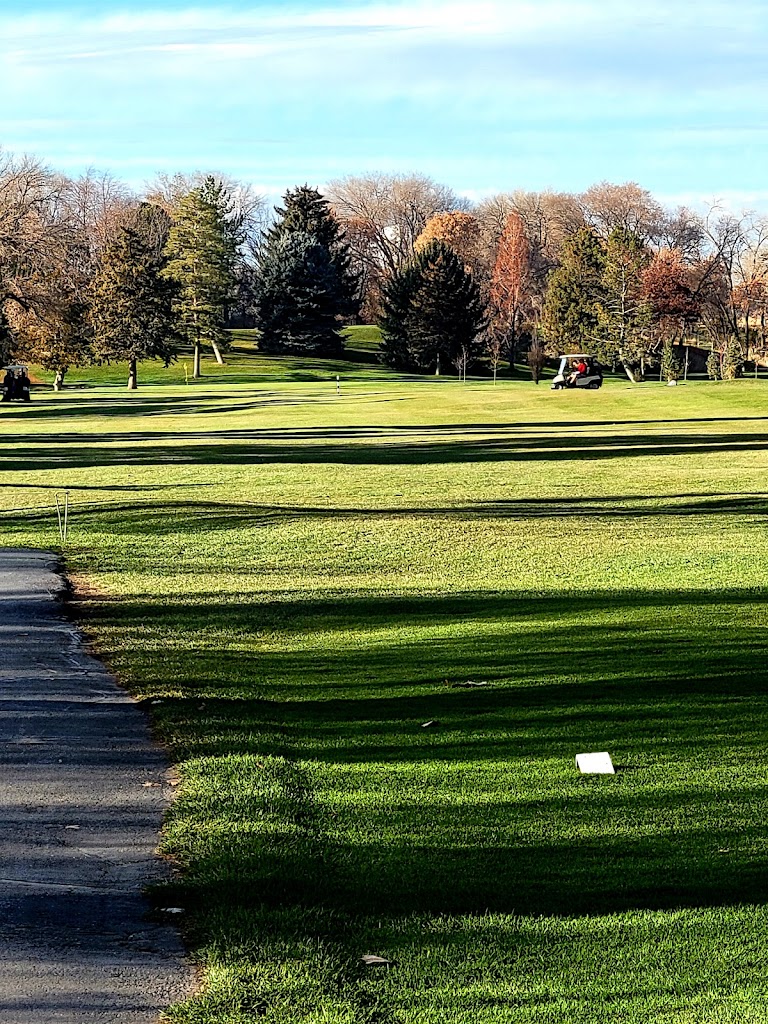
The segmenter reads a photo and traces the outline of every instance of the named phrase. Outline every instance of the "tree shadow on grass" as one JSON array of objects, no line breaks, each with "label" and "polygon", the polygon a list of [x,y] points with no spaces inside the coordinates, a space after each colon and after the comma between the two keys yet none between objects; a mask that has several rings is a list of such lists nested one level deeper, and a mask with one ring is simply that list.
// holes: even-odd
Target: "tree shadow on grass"
[{"label": "tree shadow on grass", "polygon": [[[118,494],[205,488],[211,484],[179,482],[175,484],[68,486],[73,496],[72,512],[80,528],[109,529],[113,534],[161,537],[182,532],[259,528],[300,520],[381,519],[416,518],[470,520],[507,519],[520,522],[553,518],[604,519],[627,518],[632,520],[682,518],[704,515],[749,517],[762,520],[768,516],[768,493],[748,492],[725,496],[703,493],[660,494],[649,498],[635,495],[613,495],[523,499],[511,498],[451,505],[390,506],[376,507],[347,506],[280,505],[245,502],[163,499],[159,501],[83,500],[79,496],[93,491]],[[50,518],[50,507],[40,508],[11,509],[0,513],[6,517],[23,513],[26,525],[42,524]],[[65,485],[13,483],[5,486],[62,491]]]},{"label": "tree shadow on grass", "polygon": [[[122,651],[106,652],[120,665],[131,666],[130,644],[153,624],[159,640],[183,632],[185,644],[161,642],[145,667],[154,688],[183,694],[153,707],[161,733],[212,782],[175,804],[171,821],[204,811],[205,827],[190,859],[183,897],[196,904],[333,906],[350,913],[483,912],[534,914],[589,914],[631,909],[765,902],[768,895],[768,849],[763,838],[768,789],[763,767],[768,716],[768,668],[754,635],[767,599],[748,591],[717,593],[662,591],[581,595],[468,594],[434,598],[256,603],[210,602],[182,610],[156,602],[95,606],[90,614],[116,629]],[[616,777],[580,777],[572,760],[579,751],[610,749],[620,769]],[[365,634],[378,621],[391,627],[430,624],[433,638]],[[258,640],[283,622],[297,644],[280,651]],[[311,639],[335,631],[359,632],[359,642],[336,645]]]},{"label": "tree shadow on grass", "polygon": [[515,462],[544,461],[552,463],[601,459],[691,455],[745,451],[762,451],[768,449],[768,438],[761,434],[733,433],[682,436],[673,434],[647,436],[635,434],[599,436],[546,436],[454,440],[446,442],[419,438],[417,430],[406,441],[382,431],[379,443],[348,441],[290,443],[289,439],[271,442],[222,443],[213,434],[209,443],[166,444],[142,441],[127,434],[103,434],[98,441],[89,442],[82,437],[59,438],[47,447],[39,442],[5,447],[0,452],[0,471],[27,471],[33,466],[38,470],[141,465],[161,466],[279,464],[428,465],[505,461]]}]

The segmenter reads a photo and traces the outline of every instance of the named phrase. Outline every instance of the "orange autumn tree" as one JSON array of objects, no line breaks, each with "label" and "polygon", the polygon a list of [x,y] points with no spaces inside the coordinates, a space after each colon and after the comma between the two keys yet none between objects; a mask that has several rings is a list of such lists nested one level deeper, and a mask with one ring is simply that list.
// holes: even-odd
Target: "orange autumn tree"
[{"label": "orange autumn tree", "polygon": [[531,248],[521,216],[514,212],[508,215],[500,238],[490,283],[490,324],[487,347],[495,378],[500,359],[506,356],[513,367],[518,347],[523,338],[528,336],[528,328],[535,311],[531,257]]},{"label": "orange autumn tree", "polygon": [[642,273],[642,296],[649,302],[652,312],[653,332],[661,343],[681,344],[686,333],[698,320],[700,309],[692,284],[690,270],[683,262],[680,252],[674,249],[662,249],[655,254]]},{"label": "orange autumn tree", "polygon": [[438,213],[429,218],[424,228],[416,240],[414,247],[416,253],[420,252],[433,242],[441,242],[453,250],[463,263],[466,271],[476,276],[478,275],[480,227],[478,220],[470,214],[457,210]]}]

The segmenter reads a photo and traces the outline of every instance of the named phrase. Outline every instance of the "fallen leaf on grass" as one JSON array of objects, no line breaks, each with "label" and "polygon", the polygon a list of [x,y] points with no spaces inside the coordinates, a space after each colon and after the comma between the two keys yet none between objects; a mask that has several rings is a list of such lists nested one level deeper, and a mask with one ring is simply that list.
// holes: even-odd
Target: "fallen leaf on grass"
[{"label": "fallen leaf on grass", "polygon": [[377,955],[367,954],[361,957],[362,962],[369,966],[380,965],[390,965],[391,961]]},{"label": "fallen leaf on grass", "polygon": [[422,728],[426,728],[439,725],[439,722],[436,720],[431,720],[426,722],[422,723]]}]

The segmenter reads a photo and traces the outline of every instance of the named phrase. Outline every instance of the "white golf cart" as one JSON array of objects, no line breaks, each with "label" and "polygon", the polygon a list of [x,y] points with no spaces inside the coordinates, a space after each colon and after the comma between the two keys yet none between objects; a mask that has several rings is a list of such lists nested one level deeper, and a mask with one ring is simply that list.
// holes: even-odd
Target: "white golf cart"
[{"label": "white golf cart", "polygon": [[557,374],[553,379],[551,387],[554,391],[566,388],[584,388],[594,390],[600,388],[603,382],[603,377],[600,365],[594,356],[576,353],[562,356]]}]

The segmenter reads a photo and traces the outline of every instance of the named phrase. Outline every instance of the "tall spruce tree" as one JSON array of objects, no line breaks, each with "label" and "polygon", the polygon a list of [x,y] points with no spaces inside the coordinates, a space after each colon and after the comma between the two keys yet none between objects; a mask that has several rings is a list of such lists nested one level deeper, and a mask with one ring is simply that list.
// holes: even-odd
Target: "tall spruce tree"
[{"label": "tall spruce tree", "polygon": [[327,202],[319,192],[305,185],[287,192],[284,197],[284,207],[277,209],[277,220],[265,236],[259,259],[255,292],[255,306],[260,333],[259,346],[263,351],[337,355],[343,350],[343,337],[340,332],[341,321],[356,312],[358,281],[350,268],[351,258],[340,227]]},{"label": "tall spruce tree", "polygon": [[550,274],[543,310],[542,326],[545,336],[552,346],[561,351],[587,351],[594,347],[598,338],[600,305],[604,295],[603,277],[605,265],[605,255],[600,241],[591,229],[583,228],[573,235],[564,243],[560,266]]},{"label": "tall spruce tree", "polygon": [[342,317],[353,316],[358,310],[359,277],[351,269],[352,259],[349,247],[344,240],[342,228],[328,202],[319,191],[305,184],[287,191],[283,198],[284,206],[275,208],[276,220],[266,234],[265,243],[267,247],[283,234],[299,231],[311,235],[317,243],[326,249],[337,275],[338,305],[338,315]]},{"label": "tall spruce tree", "polygon": [[164,273],[165,261],[157,243],[148,232],[151,220],[138,217],[133,224],[121,226],[113,240],[106,246],[91,288],[88,314],[92,333],[92,347],[95,359],[105,361],[126,361],[129,365],[128,390],[137,388],[137,364],[139,360],[161,358],[167,366],[175,354],[178,339],[173,312],[174,286]]},{"label": "tall spruce tree", "polygon": [[339,355],[344,347],[338,320],[339,296],[338,274],[327,248],[319,243],[313,235],[298,229],[275,236],[264,249],[259,269],[258,306],[260,334],[259,348],[265,352],[328,355]]},{"label": "tall spruce tree", "polygon": [[228,191],[224,184],[210,176],[179,200],[165,250],[169,261],[163,273],[178,286],[174,305],[179,332],[193,346],[193,377],[200,377],[201,350],[203,344],[209,343],[218,362],[223,362],[221,352],[227,348],[227,338],[223,329],[227,306],[237,289],[237,268],[240,257],[241,225]]},{"label": "tall spruce tree", "polygon": [[381,324],[383,334],[382,357],[392,365],[402,369],[414,369],[420,372],[439,371],[452,363],[465,366],[478,349],[478,337],[487,324],[486,312],[478,284],[451,248],[439,241],[432,241],[422,248],[410,263],[396,273],[385,289]]},{"label": "tall spruce tree", "polygon": [[380,345],[380,360],[393,368],[406,372],[415,371],[417,367],[411,352],[408,331],[408,321],[411,310],[411,301],[418,285],[419,270],[416,259],[402,267],[384,282],[381,295],[381,311],[379,322],[382,338]]}]

